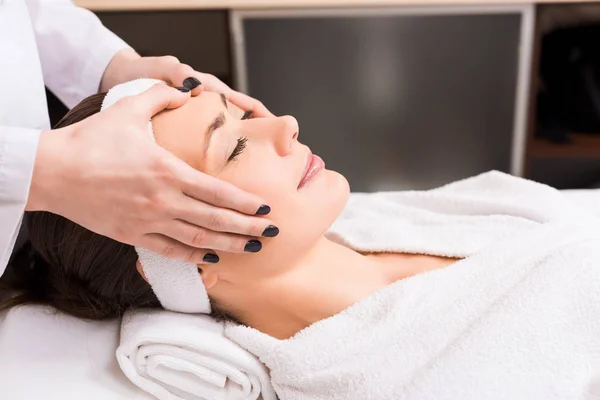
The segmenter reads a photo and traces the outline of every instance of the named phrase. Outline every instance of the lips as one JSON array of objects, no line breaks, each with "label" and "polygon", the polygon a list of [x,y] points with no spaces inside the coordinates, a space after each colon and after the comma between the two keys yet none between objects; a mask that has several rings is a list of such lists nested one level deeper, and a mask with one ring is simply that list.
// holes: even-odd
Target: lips
[{"label": "lips", "polygon": [[320,172],[324,169],[325,165],[324,161],[320,157],[313,154],[309,151],[307,156],[307,160],[305,169],[297,189],[301,189],[304,186],[314,177]]}]

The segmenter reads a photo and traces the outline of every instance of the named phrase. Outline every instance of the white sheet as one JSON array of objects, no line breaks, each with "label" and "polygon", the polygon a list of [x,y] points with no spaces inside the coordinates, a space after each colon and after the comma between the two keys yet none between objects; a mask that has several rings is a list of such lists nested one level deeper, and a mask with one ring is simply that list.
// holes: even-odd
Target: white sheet
[{"label": "white sheet", "polygon": [[14,400],[53,399],[70,400],[80,399],[99,400],[148,400],[153,399],[128,381],[119,368],[115,356],[120,328],[119,321],[86,322],[64,314],[58,314],[49,307],[35,306],[24,306],[8,311],[0,324],[0,398]]},{"label": "white sheet", "polygon": [[[119,321],[87,322],[60,314],[53,314],[43,307],[28,306],[12,310],[0,316],[0,398],[14,400],[30,400],[34,399],[55,400],[151,400],[152,397],[144,393],[127,380],[120,370],[115,357],[115,351],[118,345]],[[574,201],[600,215],[600,190],[577,190],[566,192]]]},{"label": "white sheet", "polygon": [[600,189],[595,189],[591,190],[564,190],[562,191],[570,200],[579,205],[583,208],[587,209],[595,214],[600,216]]}]

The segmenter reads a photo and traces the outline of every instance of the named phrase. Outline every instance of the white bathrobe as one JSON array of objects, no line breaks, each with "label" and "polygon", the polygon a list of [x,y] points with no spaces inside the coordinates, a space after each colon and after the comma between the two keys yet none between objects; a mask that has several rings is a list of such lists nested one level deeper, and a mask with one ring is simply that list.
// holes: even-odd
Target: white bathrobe
[{"label": "white bathrobe", "polygon": [[561,193],[549,187],[496,172],[492,172],[431,191],[356,195],[328,234],[330,238],[357,250],[418,253],[465,258],[445,268],[417,275],[397,282],[362,300],[339,314],[313,324],[287,340],[278,340],[247,327],[229,324],[226,329],[227,336],[260,358],[270,370],[273,385],[280,399],[375,400],[422,399],[600,399],[600,220],[569,202]]}]

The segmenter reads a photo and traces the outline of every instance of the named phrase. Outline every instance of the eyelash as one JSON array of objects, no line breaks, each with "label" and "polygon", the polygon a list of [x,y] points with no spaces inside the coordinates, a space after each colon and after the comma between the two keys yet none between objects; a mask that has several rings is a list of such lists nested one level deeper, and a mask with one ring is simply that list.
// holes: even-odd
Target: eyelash
[{"label": "eyelash", "polygon": [[235,148],[230,156],[228,160],[228,162],[235,160],[242,153],[246,146],[248,139],[247,137],[242,137],[238,139],[238,142]]}]

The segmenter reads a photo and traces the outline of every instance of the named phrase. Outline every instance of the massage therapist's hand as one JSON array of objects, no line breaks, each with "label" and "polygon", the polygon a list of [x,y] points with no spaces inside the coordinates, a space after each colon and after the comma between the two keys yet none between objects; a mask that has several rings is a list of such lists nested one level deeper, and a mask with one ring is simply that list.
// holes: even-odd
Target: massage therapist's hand
[{"label": "massage therapist's hand", "polygon": [[268,117],[274,115],[259,101],[244,94],[233,90],[213,75],[204,73],[198,72],[188,65],[180,63],[178,59],[172,56],[156,57],[142,57],[131,49],[123,49],[114,56],[104,73],[100,87],[100,92],[104,92],[118,84],[139,78],[153,78],[162,80],[176,87],[185,87],[191,90],[192,97],[204,90],[214,91],[225,94],[230,102],[245,111],[253,110],[252,117]]},{"label": "massage therapist's hand", "polygon": [[[140,95],[123,99],[104,111],[73,125],[55,130],[42,132],[36,157],[30,193],[26,209],[48,211],[61,215],[95,232],[128,244],[144,247],[165,256],[201,264],[208,249],[242,253],[249,239],[260,235],[271,224],[269,220],[254,214],[264,215],[270,211],[257,196],[244,192],[232,185],[197,171],[153,142],[148,132],[148,122],[152,116],[164,109],[177,108],[188,101],[190,95],[159,83]],[[215,262],[219,259],[210,255],[204,262]]]}]

